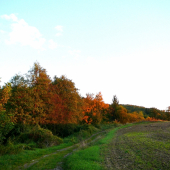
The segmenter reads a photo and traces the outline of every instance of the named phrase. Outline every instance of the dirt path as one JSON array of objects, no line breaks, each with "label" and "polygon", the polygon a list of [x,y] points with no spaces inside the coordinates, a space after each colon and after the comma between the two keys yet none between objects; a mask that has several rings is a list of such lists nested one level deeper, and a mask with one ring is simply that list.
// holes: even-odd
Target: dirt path
[{"label": "dirt path", "polygon": [[[32,160],[31,163],[28,163],[24,165],[21,168],[21,166],[16,169],[19,169],[20,170],[29,168],[40,161],[41,160],[46,158],[47,157],[51,156],[52,155],[56,155],[54,154],[59,153],[63,151],[70,150],[71,148],[71,151],[65,155],[64,155],[63,159],[70,155],[78,149],[81,149],[79,148],[84,147],[91,144],[92,143],[101,138],[102,135],[108,131],[109,130],[106,130],[99,132],[92,135],[88,138],[84,140],[83,140],[80,142],[69,147],[58,150],[56,150],[56,152],[46,155],[35,160]],[[58,163],[56,168],[50,170],[63,170],[62,167],[62,162],[60,162]],[[95,138],[92,140],[91,140],[94,136]]]},{"label": "dirt path", "polygon": [[104,151],[105,159],[105,165],[106,169],[111,170],[131,170],[135,169],[138,170],[142,169],[149,170],[155,169],[159,170],[169,170],[170,168],[170,122],[156,122],[158,123],[142,124],[133,126],[125,128],[118,130],[116,135],[108,146],[108,150]]}]

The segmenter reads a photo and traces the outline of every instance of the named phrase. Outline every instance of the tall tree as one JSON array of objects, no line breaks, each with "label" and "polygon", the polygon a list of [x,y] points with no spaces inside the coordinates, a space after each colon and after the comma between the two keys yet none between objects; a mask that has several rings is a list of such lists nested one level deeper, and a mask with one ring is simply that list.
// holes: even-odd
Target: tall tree
[{"label": "tall tree", "polygon": [[111,120],[113,120],[117,119],[116,112],[117,107],[118,109],[119,103],[118,99],[116,95],[113,96],[112,104],[110,106],[110,112]]},{"label": "tall tree", "polygon": [[60,118],[58,121],[61,123],[77,123],[81,120],[83,115],[82,114],[82,99],[78,92],[78,90],[75,86],[75,85],[72,81],[68,79],[64,76],[62,76],[59,78],[55,76],[53,81],[52,84],[55,88],[55,93],[59,96],[62,107],[62,112],[59,112],[60,116],[58,115]]},{"label": "tall tree", "polygon": [[12,84],[8,83],[1,89],[0,90],[0,111],[3,110],[4,106],[7,102],[9,99],[11,95],[11,85]]},{"label": "tall tree", "polygon": [[11,85],[12,84],[8,83],[1,89],[0,90],[0,144],[4,142],[4,138],[5,139],[7,134],[13,129],[13,125],[14,125],[11,118],[12,118],[12,115],[11,115],[7,113],[6,112],[4,105],[7,103],[11,95]]},{"label": "tall tree", "polygon": [[17,123],[25,124],[26,123],[37,123],[41,124],[45,122],[46,116],[49,110],[48,111],[49,105],[49,88],[51,81],[49,77],[46,72],[46,70],[42,68],[39,64],[40,63],[34,63],[34,65],[30,70],[26,76],[28,78],[26,79],[22,76],[18,75],[14,76],[11,81],[12,87],[12,94],[6,105],[8,112],[12,112],[15,113],[15,116]]},{"label": "tall tree", "polygon": [[11,80],[12,89],[11,92],[11,96],[6,105],[5,106],[6,109],[8,113],[10,113],[14,114],[15,120],[18,124],[19,123],[23,124],[32,122],[32,118],[31,114],[34,106],[33,104],[33,100],[31,92],[28,86],[25,82],[25,80],[23,76],[19,75],[15,75]]},{"label": "tall tree", "polygon": [[84,98],[84,109],[83,114],[84,112],[84,117],[83,119],[86,123],[91,124],[91,123],[94,124],[99,124],[103,119],[104,117],[106,120],[106,113],[109,106],[109,105],[104,103],[103,98],[101,92],[100,92],[95,96],[95,98],[93,94],[86,94],[86,98]]},{"label": "tall tree", "polygon": [[49,112],[48,112],[50,105],[50,94],[49,89],[51,81],[50,77],[48,76],[46,71],[45,69],[41,67],[39,63],[34,63],[34,65],[27,75],[28,80],[30,89],[32,94],[32,97],[34,102],[34,106],[32,112],[32,117],[33,117],[35,122],[37,122],[41,124],[45,123],[46,117]]}]

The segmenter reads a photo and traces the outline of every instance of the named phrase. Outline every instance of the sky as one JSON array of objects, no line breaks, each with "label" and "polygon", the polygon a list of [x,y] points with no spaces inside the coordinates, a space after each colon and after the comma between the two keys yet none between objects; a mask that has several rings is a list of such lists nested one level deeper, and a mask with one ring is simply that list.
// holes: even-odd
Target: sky
[{"label": "sky", "polygon": [[99,92],[101,92],[106,103],[112,103],[113,96],[116,95],[120,104],[129,104],[147,107],[154,107],[165,111],[170,104],[170,40],[170,0],[70,0],[31,0],[27,1],[21,0],[0,0],[0,68],[1,86],[10,81],[12,77],[18,74],[22,75],[28,72],[33,66],[34,62],[39,62],[40,65],[47,70],[47,74],[53,79],[55,75],[58,77],[64,75],[69,79],[73,81],[80,94],[85,97],[87,93],[92,93],[95,95]]}]

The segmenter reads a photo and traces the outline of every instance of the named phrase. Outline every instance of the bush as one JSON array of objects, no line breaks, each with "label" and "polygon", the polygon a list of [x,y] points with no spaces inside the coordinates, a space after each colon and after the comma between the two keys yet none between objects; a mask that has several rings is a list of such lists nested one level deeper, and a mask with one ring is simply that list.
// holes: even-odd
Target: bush
[{"label": "bush", "polygon": [[86,130],[81,130],[79,133],[78,139],[80,140],[78,141],[81,141],[85,138],[89,137],[91,135],[90,132],[89,132]]},{"label": "bush", "polygon": [[42,147],[41,148],[57,145],[61,144],[63,141],[62,139],[56,136],[54,136],[50,130],[42,128],[38,125],[37,125],[31,129],[33,130],[28,131],[30,132],[23,133],[20,135],[19,140],[20,142],[25,143],[30,143],[32,141],[37,143],[38,147]]},{"label": "bush", "polygon": [[22,151],[24,147],[23,148],[23,144],[20,144],[14,145],[12,141],[11,143],[11,139],[9,138],[7,145],[0,145],[0,153],[1,155],[8,154],[16,154]]},{"label": "bush", "polygon": [[87,129],[90,134],[92,134],[97,131],[99,130],[95,127],[91,125],[90,126],[89,124]]},{"label": "bush", "polygon": [[92,125],[87,124],[83,124],[85,125],[81,126],[81,129],[78,134],[80,134],[78,136],[78,140],[81,141],[88,137],[89,137],[94,133],[98,131],[100,129],[98,129]]},{"label": "bush", "polygon": [[14,128],[14,125],[10,118],[10,116],[6,114],[6,111],[1,111],[0,114],[0,144],[2,144],[6,138],[6,137],[10,131]]},{"label": "bush", "polygon": [[35,150],[33,149],[37,148],[37,144],[34,142],[32,142],[28,144],[24,144],[23,147],[24,150]]},{"label": "bush", "polygon": [[94,132],[98,131],[99,129],[94,126],[90,124],[91,125],[87,124],[84,124],[81,128],[81,130],[85,130],[89,132],[91,134]]},{"label": "bush", "polygon": [[94,124],[95,127],[99,129],[101,129],[101,125],[99,124]]},{"label": "bush", "polygon": [[38,145],[34,142],[27,144],[21,144],[23,143],[18,144],[14,144],[11,140],[11,139],[10,137],[6,145],[0,145],[0,155],[11,154],[15,154],[19,153],[24,150],[34,150],[37,146]]},{"label": "bush", "polygon": [[114,126],[116,127],[120,126],[120,122],[119,121],[115,119],[113,122]]},{"label": "bush", "polygon": [[46,128],[52,131],[53,134],[59,136],[63,138],[71,135],[76,132],[79,132],[80,131],[82,126],[77,124],[48,124],[44,126]]}]

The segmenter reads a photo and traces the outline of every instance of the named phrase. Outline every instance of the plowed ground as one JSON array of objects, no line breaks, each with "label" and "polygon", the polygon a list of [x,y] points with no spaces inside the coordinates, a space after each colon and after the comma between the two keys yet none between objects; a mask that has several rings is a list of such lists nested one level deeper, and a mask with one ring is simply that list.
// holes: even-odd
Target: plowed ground
[{"label": "plowed ground", "polygon": [[141,170],[139,169],[148,170],[170,170],[170,122],[158,122],[154,123],[148,123],[136,125],[118,130],[116,135],[108,146],[104,152],[105,160],[105,165],[106,169],[113,170]]}]

